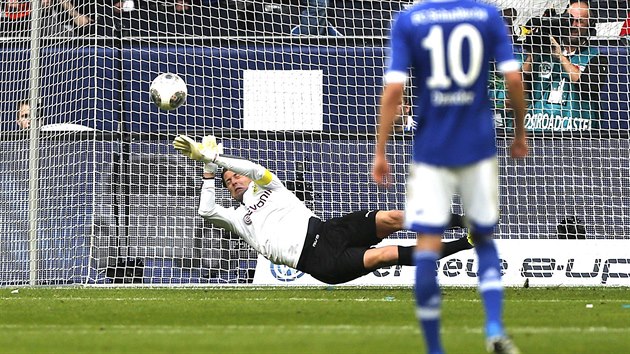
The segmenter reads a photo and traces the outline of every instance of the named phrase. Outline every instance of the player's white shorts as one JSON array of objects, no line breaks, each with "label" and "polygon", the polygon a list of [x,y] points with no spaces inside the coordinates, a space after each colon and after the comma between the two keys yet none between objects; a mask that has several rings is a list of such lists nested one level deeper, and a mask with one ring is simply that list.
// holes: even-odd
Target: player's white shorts
[{"label": "player's white shorts", "polygon": [[499,218],[498,177],[498,167],[497,158],[494,156],[477,163],[461,167],[453,168],[434,166],[421,163],[415,163],[411,165],[407,182],[407,192],[405,210],[405,224],[408,229],[421,233],[442,234],[447,226],[450,219],[452,198],[454,194],[460,194],[467,219],[472,225],[474,231],[485,234],[491,233]]}]

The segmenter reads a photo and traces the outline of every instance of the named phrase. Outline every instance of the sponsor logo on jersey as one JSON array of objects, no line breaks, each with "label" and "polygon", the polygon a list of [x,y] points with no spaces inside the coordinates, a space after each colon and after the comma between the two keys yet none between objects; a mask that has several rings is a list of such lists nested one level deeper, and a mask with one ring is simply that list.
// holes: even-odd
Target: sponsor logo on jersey
[{"label": "sponsor logo on jersey", "polygon": [[273,191],[269,190],[265,190],[260,196],[257,202],[251,205],[247,205],[247,213],[244,215],[243,220],[245,224],[249,225],[252,223],[251,216],[254,212],[262,208],[266,203]]},{"label": "sponsor logo on jersey", "polygon": [[301,271],[297,270],[285,265],[278,265],[270,262],[270,270],[273,277],[282,282],[290,282],[302,277],[305,273]]}]

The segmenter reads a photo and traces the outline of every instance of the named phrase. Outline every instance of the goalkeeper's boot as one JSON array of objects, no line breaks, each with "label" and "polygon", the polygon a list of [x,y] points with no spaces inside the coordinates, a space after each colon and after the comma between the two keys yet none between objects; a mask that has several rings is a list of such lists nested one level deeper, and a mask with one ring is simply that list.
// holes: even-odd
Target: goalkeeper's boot
[{"label": "goalkeeper's boot", "polygon": [[500,354],[520,354],[520,352],[511,340],[511,339],[506,336],[497,336],[495,337],[488,338],[487,343],[487,351],[491,353]]}]

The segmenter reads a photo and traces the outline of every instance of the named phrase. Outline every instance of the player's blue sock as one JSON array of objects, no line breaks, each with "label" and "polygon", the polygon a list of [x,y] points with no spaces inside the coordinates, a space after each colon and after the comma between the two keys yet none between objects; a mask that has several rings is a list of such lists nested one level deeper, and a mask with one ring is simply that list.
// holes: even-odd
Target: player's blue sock
[{"label": "player's blue sock", "polygon": [[478,258],[479,290],[484,305],[486,316],[486,334],[488,338],[496,336],[504,336],[502,321],[503,289],[501,282],[501,275],[500,262],[494,241],[489,238],[479,241],[475,241],[475,248]]},{"label": "player's blue sock", "polygon": [[427,251],[419,251],[414,254],[414,258],[416,267],[416,281],[415,286],[416,306],[416,313],[421,325],[427,347],[427,352],[431,354],[439,354],[443,353],[440,338],[440,316],[441,298],[440,289],[437,281],[436,264],[439,255],[435,252]]}]

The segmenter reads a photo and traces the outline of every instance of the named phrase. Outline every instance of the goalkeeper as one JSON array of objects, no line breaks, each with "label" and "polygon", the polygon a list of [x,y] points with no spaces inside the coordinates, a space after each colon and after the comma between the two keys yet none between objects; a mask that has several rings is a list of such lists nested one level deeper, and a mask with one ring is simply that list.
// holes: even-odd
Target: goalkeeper
[{"label": "goalkeeper", "polygon": [[[332,284],[344,283],[369,273],[378,268],[394,265],[413,265],[413,251],[415,246],[394,246],[372,247],[391,234],[403,229],[403,211],[362,210],[325,221],[320,219],[310,210],[272,173],[261,165],[242,159],[222,156],[222,147],[213,136],[206,136],[200,144],[183,134],[174,139],[174,148],[192,159],[204,162],[204,180],[200,198],[199,214],[215,225],[238,235],[258,252],[275,264],[283,264],[304,272],[325,283]],[[222,183],[241,205],[234,209],[223,207],[215,203],[215,177],[218,166],[222,167]],[[442,257],[473,247],[465,236],[458,240],[444,243]],[[464,227],[461,215],[453,214],[450,228]]]}]

